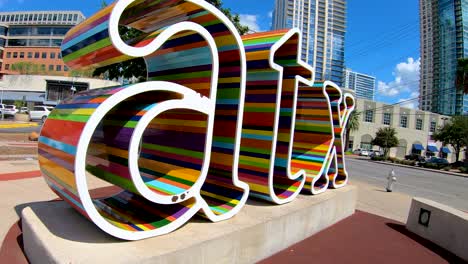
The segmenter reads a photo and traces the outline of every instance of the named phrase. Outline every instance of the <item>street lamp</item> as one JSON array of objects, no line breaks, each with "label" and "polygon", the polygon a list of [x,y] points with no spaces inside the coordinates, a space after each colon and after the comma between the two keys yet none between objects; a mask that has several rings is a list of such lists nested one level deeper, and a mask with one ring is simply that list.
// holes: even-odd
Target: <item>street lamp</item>
[{"label": "street lamp", "polygon": [[2,86],[0,86],[1,90],[0,104],[3,108],[1,110],[1,120],[4,120],[4,114],[3,99],[4,87]]}]

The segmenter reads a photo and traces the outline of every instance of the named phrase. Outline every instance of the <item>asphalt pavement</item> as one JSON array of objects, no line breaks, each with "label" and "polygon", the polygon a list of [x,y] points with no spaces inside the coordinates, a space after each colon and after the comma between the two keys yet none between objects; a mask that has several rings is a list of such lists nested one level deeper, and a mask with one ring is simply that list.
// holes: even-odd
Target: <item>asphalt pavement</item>
[{"label": "asphalt pavement", "polygon": [[410,196],[426,198],[438,202],[464,211],[468,211],[468,178],[461,177],[435,172],[419,170],[418,168],[408,168],[395,166],[391,164],[379,164],[366,159],[360,159],[346,158],[346,165],[350,176],[350,180],[355,180],[369,184],[380,188],[384,188],[387,182],[386,178],[391,169],[394,169],[397,181],[394,187],[394,191],[406,194]]}]

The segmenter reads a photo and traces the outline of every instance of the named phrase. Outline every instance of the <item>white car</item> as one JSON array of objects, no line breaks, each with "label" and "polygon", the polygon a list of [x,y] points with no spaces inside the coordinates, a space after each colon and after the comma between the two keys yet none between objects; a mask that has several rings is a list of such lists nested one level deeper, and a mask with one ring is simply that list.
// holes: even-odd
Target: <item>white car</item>
[{"label": "white car", "polygon": [[353,154],[363,156],[369,156],[369,151],[365,149],[357,149],[353,151]]},{"label": "white car", "polygon": [[4,105],[4,108],[2,110],[4,116],[7,116],[14,117],[18,111],[18,110],[15,105]]},{"label": "white car", "polygon": [[29,112],[29,117],[31,121],[36,120],[40,120],[44,123],[50,113],[53,109],[53,107],[45,106],[34,106],[32,110],[30,111]]}]

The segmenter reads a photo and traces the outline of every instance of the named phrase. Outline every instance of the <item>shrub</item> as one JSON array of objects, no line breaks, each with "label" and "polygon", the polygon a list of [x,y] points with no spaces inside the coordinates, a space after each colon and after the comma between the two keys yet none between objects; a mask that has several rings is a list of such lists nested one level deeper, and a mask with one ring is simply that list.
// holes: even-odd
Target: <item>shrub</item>
[{"label": "shrub", "polygon": [[442,170],[446,171],[450,171],[451,167],[449,166],[445,166],[447,167],[443,167]]},{"label": "shrub", "polygon": [[378,161],[384,161],[384,158],[382,157],[377,156],[373,156],[372,158],[371,156],[371,160]]},{"label": "shrub", "polygon": [[389,157],[388,160],[393,163],[396,163],[394,162],[398,159],[391,157]]},{"label": "shrub", "polygon": [[468,167],[459,167],[460,172],[463,173],[468,173]]}]

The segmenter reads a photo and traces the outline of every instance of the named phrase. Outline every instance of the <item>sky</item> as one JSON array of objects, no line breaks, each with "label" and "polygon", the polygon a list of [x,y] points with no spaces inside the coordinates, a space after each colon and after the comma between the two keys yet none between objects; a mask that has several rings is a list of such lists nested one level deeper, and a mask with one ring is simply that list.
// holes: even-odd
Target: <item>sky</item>
[{"label": "sky", "polygon": [[[376,77],[376,92],[375,101],[394,103],[418,96],[419,68],[420,61],[419,44],[419,21],[418,0],[394,0],[390,1],[370,0],[347,0],[347,30],[345,40],[345,65],[354,71]],[[43,10],[80,10],[87,17],[92,15],[100,9],[102,0],[65,1],[61,0],[0,0],[0,11]],[[255,31],[265,31],[270,30],[274,0],[223,0],[224,6],[231,9],[235,13],[239,14],[242,22]],[[417,100],[402,104],[407,107],[417,107]],[[107,0],[108,4],[113,1]]]}]

